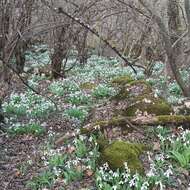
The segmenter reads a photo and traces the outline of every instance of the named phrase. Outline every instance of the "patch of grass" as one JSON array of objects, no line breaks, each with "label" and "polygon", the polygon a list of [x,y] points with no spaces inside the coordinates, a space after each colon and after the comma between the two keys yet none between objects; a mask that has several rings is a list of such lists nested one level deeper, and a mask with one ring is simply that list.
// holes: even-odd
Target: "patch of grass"
[{"label": "patch of grass", "polygon": [[8,134],[15,136],[16,135],[32,134],[33,135],[39,136],[45,133],[45,129],[38,124],[34,123],[33,124],[29,124],[24,126],[12,127],[7,130]]},{"label": "patch of grass", "polygon": [[64,114],[65,116],[70,118],[71,119],[77,119],[82,122],[83,122],[87,115],[87,111],[83,110],[85,109],[75,107],[71,107],[73,108],[70,108],[64,111]]},{"label": "patch of grass", "polygon": [[52,168],[55,167],[63,167],[65,164],[66,159],[67,161],[67,155],[56,154],[54,155],[50,158],[48,162],[50,167]]},{"label": "patch of grass", "polygon": [[93,90],[92,95],[93,96],[98,99],[107,98],[111,96],[115,95],[115,93],[114,88],[110,87],[109,86],[100,84],[101,85],[99,85]]},{"label": "patch of grass", "polygon": [[67,102],[73,104],[71,105],[75,105],[90,104],[92,101],[90,95],[82,93],[83,92],[78,91],[74,93],[69,95],[66,99]]},{"label": "patch of grass", "polygon": [[76,149],[75,152],[77,157],[81,158],[85,157],[86,153],[87,155],[88,149],[84,141],[80,139],[76,139],[75,144]]},{"label": "patch of grass", "polygon": [[63,88],[62,82],[61,84],[58,80],[57,82],[54,82],[50,84],[49,89],[52,93],[58,96],[63,96],[65,93],[64,86]]},{"label": "patch of grass", "polygon": [[37,190],[45,188],[50,188],[52,185],[54,178],[54,176],[52,172],[50,171],[44,171],[44,172],[39,175],[40,176],[33,177],[33,179],[27,183],[27,188],[31,189],[32,190]]},{"label": "patch of grass", "polygon": [[47,101],[44,97],[34,94],[32,91],[28,91],[25,93],[19,93],[21,94],[13,93],[11,94],[9,102],[6,102],[2,105],[4,112],[8,114],[9,115],[14,115],[18,117],[25,116],[29,118],[44,118],[48,117],[49,114],[55,110],[55,105],[51,102]]}]

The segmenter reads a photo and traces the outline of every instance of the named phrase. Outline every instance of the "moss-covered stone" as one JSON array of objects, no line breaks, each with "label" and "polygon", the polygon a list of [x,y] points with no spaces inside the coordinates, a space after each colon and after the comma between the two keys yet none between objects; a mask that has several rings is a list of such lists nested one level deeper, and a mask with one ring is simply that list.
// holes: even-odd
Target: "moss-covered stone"
[{"label": "moss-covered stone", "polygon": [[80,83],[80,88],[84,90],[91,90],[95,88],[96,86],[96,84],[90,82],[86,82],[81,84]]},{"label": "moss-covered stone", "polygon": [[132,80],[134,81],[130,81],[128,84],[121,87],[120,86],[120,90],[117,95],[116,95],[111,99],[116,100],[118,101],[127,99],[131,97],[141,96],[145,95],[150,94],[153,92],[151,87],[146,81],[142,80]]},{"label": "moss-covered stone", "polygon": [[127,75],[123,75],[125,76],[120,76],[113,79],[111,82],[113,85],[125,85],[129,83],[130,82],[134,81],[134,80],[131,76]]},{"label": "moss-covered stone", "polygon": [[103,161],[108,163],[111,169],[123,168],[124,167],[124,163],[127,162],[128,166],[130,169],[132,173],[135,173],[137,170],[137,172],[142,174],[144,171],[142,164],[139,158],[139,157],[143,152],[145,149],[145,145],[141,144],[133,144],[128,142],[122,141],[115,141],[103,150],[101,154],[101,157]]},{"label": "moss-covered stone", "polygon": [[135,91],[137,91],[138,95],[140,95],[149,94],[153,92],[152,89],[151,85],[146,81],[144,80],[133,80],[135,81],[131,81],[129,84],[129,88],[131,92],[131,93],[135,93],[133,91],[137,92]]},{"label": "moss-covered stone", "polygon": [[121,89],[120,89],[119,93],[112,97],[111,100],[114,100],[119,101],[124,100],[128,98],[129,98],[130,94],[128,89],[124,88],[123,88]]},{"label": "moss-covered stone", "polygon": [[136,115],[138,112],[145,113],[152,115],[169,115],[173,112],[172,108],[166,101],[161,98],[156,98],[150,95],[146,95],[144,96],[139,96],[135,98],[133,98],[131,105],[125,110],[121,110],[121,114],[124,116],[136,116]]}]

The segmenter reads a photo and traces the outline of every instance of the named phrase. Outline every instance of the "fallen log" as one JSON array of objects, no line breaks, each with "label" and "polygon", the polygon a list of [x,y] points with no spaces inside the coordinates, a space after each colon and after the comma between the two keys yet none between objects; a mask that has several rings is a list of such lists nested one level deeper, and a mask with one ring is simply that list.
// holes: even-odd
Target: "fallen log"
[{"label": "fallen log", "polygon": [[148,116],[128,117],[118,117],[112,118],[108,120],[99,121],[92,123],[89,124],[81,128],[81,133],[84,134],[92,132],[99,130],[103,130],[110,127],[111,127],[132,128],[137,131],[142,132],[142,131],[138,126],[148,125],[151,126],[161,125],[165,126],[170,125],[179,126],[184,125],[189,127],[190,129],[190,116],[178,115],[162,115],[158,116]]},{"label": "fallen log", "polygon": [[142,116],[144,117],[131,118],[128,120],[130,120],[132,124],[137,125],[174,125],[178,126],[179,125],[190,124],[190,116],[178,115],[159,115],[161,116],[146,117]]}]

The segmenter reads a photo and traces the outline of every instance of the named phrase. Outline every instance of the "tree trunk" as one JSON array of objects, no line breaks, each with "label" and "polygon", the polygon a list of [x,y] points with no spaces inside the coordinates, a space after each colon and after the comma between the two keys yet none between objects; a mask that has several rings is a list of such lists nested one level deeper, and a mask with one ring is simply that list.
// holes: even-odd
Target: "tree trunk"
[{"label": "tree trunk", "polygon": [[177,49],[173,48],[172,45],[172,41],[169,35],[168,34],[166,27],[162,21],[161,18],[156,15],[154,15],[154,19],[159,27],[160,28],[160,32],[162,36],[162,41],[163,39],[165,51],[168,59],[168,63],[171,69],[173,75],[177,83],[181,89],[184,96],[186,97],[190,97],[190,90],[189,92],[188,88],[182,78],[178,67],[176,61],[177,61],[176,56],[178,56],[178,54]]},{"label": "tree trunk", "polygon": [[25,61],[25,57],[24,52],[25,54],[25,49],[26,49],[24,44],[22,45],[23,44],[19,45],[18,45],[15,50],[16,67],[16,71],[19,73],[22,73],[24,69]]},{"label": "tree trunk", "polygon": [[60,77],[61,76],[62,62],[65,57],[65,53],[62,52],[61,49],[55,49],[55,51],[53,55],[52,56],[51,71],[52,69],[52,77],[55,78],[55,79]]}]

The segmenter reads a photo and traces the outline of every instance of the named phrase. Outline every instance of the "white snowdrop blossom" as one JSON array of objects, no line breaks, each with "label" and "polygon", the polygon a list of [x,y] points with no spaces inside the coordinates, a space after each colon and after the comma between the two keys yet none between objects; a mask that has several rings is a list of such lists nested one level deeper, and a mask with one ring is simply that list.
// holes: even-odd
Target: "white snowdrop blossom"
[{"label": "white snowdrop blossom", "polygon": [[108,170],[109,168],[109,166],[107,162],[105,164],[104,162],[103,169],[104,170]]},{"label": "white snowdrop blossom", "polygon": [[164,155],[163,154],[159,154],[155,156],[155,159],[158,161],[164,161]]},{"label": "white snowdrop blossom", "polygon": [[130,173],[130,170],[128,166],[127,162],[124,163],[125,171],[128,173]]},{"label": "white snowdrop blossom", "polygon": [[129,181],[129,185],[130,187],[134,187],[136,184],[136,182],[134,178],[133,179]]},{"label": "white snowdrop blossom", "polygon": [[113,175],[113,177],[117,178],[118,176],[119,178],[119,174],[116,172],[114,172]]},{"label": "white snowdrop blossom", "polygon": [[129,186],[131,187],[135,187],[136,186],[138,181],[139,181],[139,177],[138,174],[134,174],[136,175],[133,175],[133,177],[129,182]]},{"label": "white snowdrop blossom", "polygon": [[113,190],[117,190],[117,186],[115,184],[112,188]]},{"label": "white snowdrop blossom", "polygon": [[172,168],[173,168],[171,164],[168,169],[169,170],[165,170],[167,171],[163,174],[168,178],[169,178],[171,174],[172,176],[173,173]]},{"label": "white snowdrop blossom", "polygon": [[154,184],[159,185],[160,189],[160,190],[164,190],[165,187],[162,183],[162,181],[158,181]]},{"label": "white snowdrop blossom", "polygon": [[148,190],[149,188],[148,189],[149,185],[149,184],[146,180],[142,185],[140,190]]}]

